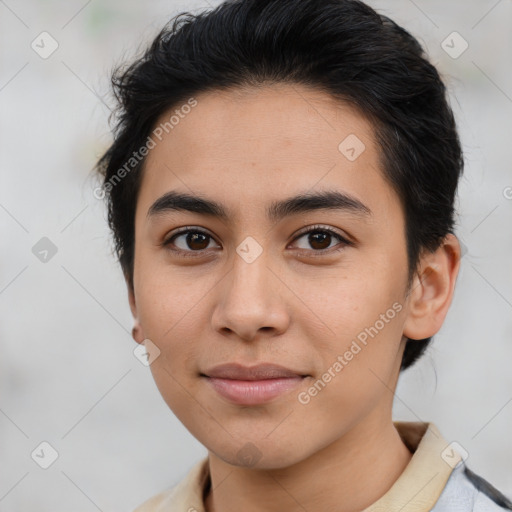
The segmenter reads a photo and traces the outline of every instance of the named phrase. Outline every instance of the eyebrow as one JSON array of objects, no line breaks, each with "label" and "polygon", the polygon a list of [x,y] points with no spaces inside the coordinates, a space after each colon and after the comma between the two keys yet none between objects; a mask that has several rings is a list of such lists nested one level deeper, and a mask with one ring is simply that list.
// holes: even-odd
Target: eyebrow
[{"label": "eyebrow", "polygon": [[[268,219],[272,222],[276,222],[286,217],[301,213],[305,213],[317,210],[338,210],[347,211],[364,218],[372,216],[372,211],[358,199],[346,193],[332,190],[315,193],[301,193],[293,197],[271,203],[266,211]],[[186,211],[220,219],[226,222],[229,221],[230,213],[222,204],[207,198],[174,191],[169,191],[155,201],[149,209],[147,215],[149,219],[171,211]]]}]

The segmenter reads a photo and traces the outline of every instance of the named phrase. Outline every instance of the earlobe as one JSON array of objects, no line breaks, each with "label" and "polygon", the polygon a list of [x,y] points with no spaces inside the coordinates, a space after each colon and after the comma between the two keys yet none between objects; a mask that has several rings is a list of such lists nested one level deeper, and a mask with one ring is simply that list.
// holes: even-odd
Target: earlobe
[{"label": "earlobe", "polygon": [[454,234],[448,234],[439,248],[433,253],[427,252],[421,257],[418,271],[411,286],[409,293],[407,313],[403,334],[413,341],[431,337],[439,331],[444,321],[453,297],[456,280],[460,265],[460,244]]},{"label": "earlobe", "polygon": [[133,328],[132,329],[132,337],[136,342],[140,344],[141,343],[145,340],[145,336],[143,335],[142,330],[138,321],[139,320],[135,320],[135,323]]}]

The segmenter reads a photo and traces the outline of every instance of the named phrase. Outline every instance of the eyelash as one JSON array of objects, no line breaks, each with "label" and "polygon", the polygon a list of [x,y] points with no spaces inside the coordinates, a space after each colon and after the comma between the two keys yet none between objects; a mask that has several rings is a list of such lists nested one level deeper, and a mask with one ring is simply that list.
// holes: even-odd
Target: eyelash
[{"label": "eyelash", "polygon": [[[310,227],[306,230],[299,233],[294,239],[292,243],[303,237],[305,235],[315,232],[327,233],[335,237],[341,242],[339,248],[332,250],[332,248],[319,250],[313,250],[309,251],[305,249],[300,249],[303,251],[313,252],[312,257],[319,257],[328,254],[336,253],[342,250],[347,246],[355,245],[337,232],[321,225],[316,225]],[[210,238],[211,239],[215,238],[203,230],[190,226],[186,226],[186,227],[174,234],[163,242],[161,245],[167,247],[180,235],[192,233],[198,233]],[[206,249],[195,251],[190,250],[186,251],[179,249],[169,249],[179,257],[190,258],[195,258],[203,256]]]}]

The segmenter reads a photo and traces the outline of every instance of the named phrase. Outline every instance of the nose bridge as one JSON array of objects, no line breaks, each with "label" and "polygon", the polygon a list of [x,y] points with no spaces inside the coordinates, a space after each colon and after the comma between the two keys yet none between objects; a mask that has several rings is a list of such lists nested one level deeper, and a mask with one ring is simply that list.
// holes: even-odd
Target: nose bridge
[{"label": "nose bridge", "polygon": [[266,266],[269,264],[267,251],[262,251],[259,255],[255,255],[254,250],[249,244],[240,244],[234,257],[233,268],[231,275],[230,284],[232,295],[238,296],[238,298],[251,299],[253,303],[266,298],[259,295],[269,292],[272,285],[268,283],[270,271]]},{"label": "nose bridge", "polygon": [[218,300],[213,317],[214,327],[219,330],[228,329],[235,332],[244,339],[249,339],[255,336],[261,328],[273,328],[278,331],[284,330],[288,322],[285,303],[283,304],[278,288],[279,282],[267,266],[271,266],[269,259],[270,255],[268,251],[262,250],[257,254],[252,241],[247,241],[248,246],[242,242],[234,255],[232,269],[226,277],[222,291],[222,297]]}]

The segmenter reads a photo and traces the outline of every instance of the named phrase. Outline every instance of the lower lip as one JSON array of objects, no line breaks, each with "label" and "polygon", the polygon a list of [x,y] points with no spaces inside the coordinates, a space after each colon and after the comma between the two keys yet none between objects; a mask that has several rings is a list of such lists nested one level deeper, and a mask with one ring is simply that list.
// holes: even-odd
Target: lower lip
[{"label": "lower lip", "polygon": [[207,377],[207,380],[220,395],[234,403],[245,405],[255,405],[267,402],[293,389],[302,382],[303,377],[298,376],[296,377],[268,379],[253,381],[237,380]]}]

